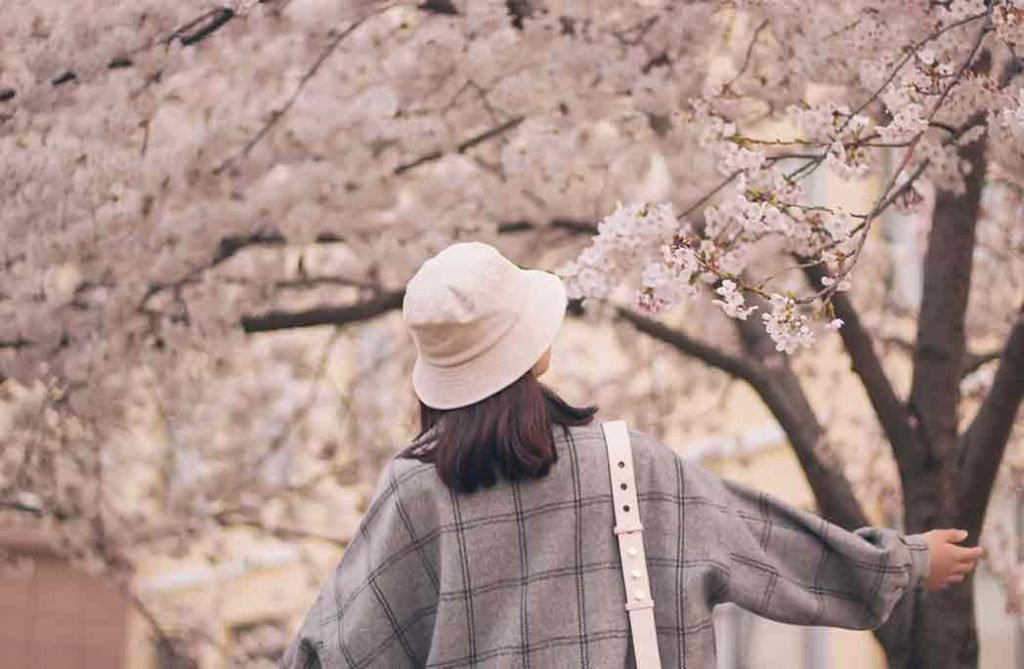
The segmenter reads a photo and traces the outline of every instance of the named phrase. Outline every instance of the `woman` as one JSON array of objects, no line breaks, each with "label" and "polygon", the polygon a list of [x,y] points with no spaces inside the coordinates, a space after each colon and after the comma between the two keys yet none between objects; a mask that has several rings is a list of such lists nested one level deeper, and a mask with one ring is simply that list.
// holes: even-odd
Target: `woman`
[{"label": "woman", "polygon": [[[600,427],[592,421],[597,409],[572,407],[536,380],[548,368],[551,345],[564,317],[567,297],[560,279],[546,272],[521,270],[487,244],[454,244],[426,262],[408,284],[402,312],[419,353],[411,380],[421,403],[422,434],[384,469],[371,506],[337,570],[320,593],[283,662],[285,667],[514,666],[553,667],[625,667],[633,663],[621,565],[615,536],[607,456]],[[659,651],[663,666],[701,668],[714,666],[713,607],[730,601],[765,617],[789,623],[867,629],[882,624],[903,595],[922,582],[934,589],[963,580],[980,558],[980,549],[955,546],[967,533],[947,529],[906,537],[890,530],[867,528],[851,533],[761,493],[723,481],[640,432],[630,432]]]}]

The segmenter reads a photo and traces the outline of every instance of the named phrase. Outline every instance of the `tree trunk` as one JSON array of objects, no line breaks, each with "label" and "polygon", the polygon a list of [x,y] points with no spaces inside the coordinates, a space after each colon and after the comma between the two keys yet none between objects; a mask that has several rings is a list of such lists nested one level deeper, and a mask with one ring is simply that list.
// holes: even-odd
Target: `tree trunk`
[{"label": "tree trunk", "polygon": [[964,669],[977,667],[978,658],[978,643],[973,604],[973,576],[962,583],[940,592],[918,592],[915,601],[910,649],[910,654],[904,666],[908,669]]},{"label": "tree trunk", "polygon": [[[965,669],[978,667],[978,642],[974,611],[973,576],[961,583],[939,592],[928,592],[921,589],[910,595],[900,608],[891,639],[885,645],[889,666],[895,669]],[[952,487],[946,469],[932,460],[932,466],[903,481],[905,524],[907,533],[918,533],[933,529],[953,526],[951,519],[956,517],[956,503],[949,491]],[[979,528],[966,528],[971,534],[966,544],[976,544]]]},{"label": "tree trunk", "polygon": [[[959,434],[960,384],[966,350],[965,323],[981,197],[986,170],[986,142],[983,138],[960,149],[960,154],[970,166],[963,193],[938,192],[924,265],[924,281],[913,364],[913,376],[908,406],[917,438],[909,456],[899,461],[903,496],[905,532],[914,533],[956,526],[961,504],[955,483],[963,477],[958,456]],[[973,604],[973,578],[942,592],[931,593],[918,590],[904,608],[909,624],[900,627],[905,637],[886,649],[893,667],[944,669],[977,667],[978,647]],[[965,527],[970,533],[968,543],[976,543],[980,531],[980,527]]]}]

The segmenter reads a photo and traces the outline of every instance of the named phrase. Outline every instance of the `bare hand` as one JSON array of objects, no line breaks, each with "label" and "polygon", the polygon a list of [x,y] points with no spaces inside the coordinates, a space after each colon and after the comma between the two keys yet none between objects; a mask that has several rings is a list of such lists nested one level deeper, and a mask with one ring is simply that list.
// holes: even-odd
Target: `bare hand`
[{"label": "bare hand", "polygon": [[941,590],[953,584],[962,582],[970,572],[974,570],[979,560],[984,554],[984,550],[979,547],[968,548],[955,545],[967,539],[968,531],[956,529],[936,529],[923,534],[930,548],[930,573],[925,582],[925,587],[929,590]]}]

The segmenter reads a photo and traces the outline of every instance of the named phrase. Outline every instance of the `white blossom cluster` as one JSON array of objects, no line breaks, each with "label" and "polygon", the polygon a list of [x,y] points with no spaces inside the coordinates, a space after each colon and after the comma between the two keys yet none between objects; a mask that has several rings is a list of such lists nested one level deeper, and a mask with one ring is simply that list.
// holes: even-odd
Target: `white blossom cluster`
[{"label": "white blossom cluster", "polygon": [[809,347],[813,342],[813,334],[807,323],[807,318],[797,311],[795,303],[791,297],[776,294],[771,296],[770,304],[771,312],[762,315],[766,330],[776,345],[776,350],[792,353],[801,347]]},{"label": "white blossom cluster", "polygon": [[670,204],[651,205],[641,204],[626,205],[618,204],[613,212],[599,223],[593,243],[584,250],[575,261],[562,268],[559,273],[566,279],[570,298],[596,297],[603,298],[632,271],[658,252],[663,240],[672,237],[680,227]]},{"label": "white blossom cluster", "polygon": [[[728,316],[745,319],[749,312],[742,295],[760,284],[750,275],[759,248],[782,248],[804,258],[816,258],[841,276],[788,301],[781,291],[755,289],[772,301],[772,312],[763,321],[781,350],[792,351],[813,339],[813,327],[804,321],[818,297],[849,289],[851,262],[856,262],[879,209],[866,202],[861,211],[824,207],[810,199],[800,181],[818,169],[827,169],[846,180],[879,174],[888,162],[893,182],[880,195],[879,205],[906,209],[922,202],[918,182],[962,194],[969,166],[960,152],[987,133],[1001,140],[992,152],[1006,169],[1024,169],[1018,156],[1024,155],[1019,77],[1008,84],[999,84],[999,69],[1014,65],[997,60],[985,72],[972,67],[968,61],[986,36],[990,20],[1005,26],[996,32],[1000,37],[1019,20],[1015,3],[999,3],[990,13],[987,3],[963,0],[939,6],[927,3],[882,2],[882,12],[865,12],[856,5],[840,6],[834,12],[801,12],[799,2],[750,2],[751,15],[746,17],[745,50],[736,50],[739,71],[725,83],[706,83],[700,97],[693,98],[684,113],[717,174],[725,178],[724,188],[706,188],[710,199],[677,228],[700,233],[681,235],[672,226],[634,228],[634,235],[662,235],[633,247],[647,249],[649,262],[610,262],[606,271],[599,262],[607,255],[601,248],[618,244],[601,233],[580,255],[590,267],[578,294],[600,296],[626,279],[638,288],[638,305],[659,311],[701,294],[697,287],[713,283],[720,299],[713,300]],[[799,132],[795,137],[766,137],[760,129],[767,116]],[[807,103],[807,85],[829,86],[830,96]],[[784,99],[785,88],[771,85],[786,80],[790,99]],[[899,196],[882,205],[881,197],[896,192]],[[832,329],[842,326],[838,318],[827,321]],[[624,277],[622,267],[635,269]]]},{"label": "white blossom cluster", "polygon": [[749,315],[757,309],[757,305],[751,306],[746,305],[743,293],[738,291],[735,282],[727,279],[723,281],[719,287],[714,290],[722,297],[713,301],[713,303],[721,307],[724,312],[729,316],[741,320],[746,320]]}]

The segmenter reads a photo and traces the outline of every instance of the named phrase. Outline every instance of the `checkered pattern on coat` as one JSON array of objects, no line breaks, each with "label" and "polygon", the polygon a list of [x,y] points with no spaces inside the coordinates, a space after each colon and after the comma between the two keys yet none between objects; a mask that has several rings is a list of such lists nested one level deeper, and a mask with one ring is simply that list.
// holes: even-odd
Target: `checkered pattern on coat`
[{"label": "checkered pattern on coat", "polygon": [[[506,482],[470,495],[454,494],[440,482],[433,465],[396,457],[383,471],[375,497],[338,568],[321,591],[282,661],[282,667],[631,667],[633,663],[618,549],[612,530],[613,512],[606,452],[599,424],[556,431],[559,458],[547,477],[516,483]],[[664,667],[714,667],[713,607],[728,601],[763,616],[788,623],[864,629],[881,625],[899,599],[927,573],[928,549],[921,536],[902,536],[890,530],[868,528],[851,533],[767,495],[724,481],[639,432],[631,432],[645,546],[654,601],[659,649]]]}]

